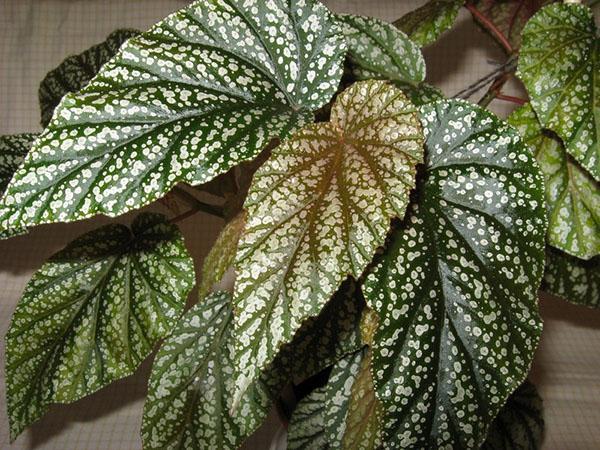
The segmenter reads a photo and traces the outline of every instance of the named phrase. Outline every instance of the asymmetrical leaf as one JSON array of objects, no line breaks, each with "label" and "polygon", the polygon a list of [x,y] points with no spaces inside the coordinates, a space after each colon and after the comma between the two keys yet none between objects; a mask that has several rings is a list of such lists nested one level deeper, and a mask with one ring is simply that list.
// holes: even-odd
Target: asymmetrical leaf
[{"label": "asymmetrical leaf", "polygon": [[546,257],[546,267],[542,284],[542,290],[576,304],[582,305],[594,308],[600,308],[600,256],[595,257],[587,261],[568,255],[560,251],[548,247]]},{"label": "asymmetrical leaf", "polygon": [[140,31],[129,29],[118,29],[111,33],[104,42],[94,46],[77,55],[73,55],[65,59],[61,64],[46,75],[39,88],[39,100],[41,112],[41,121],[42,127],[46,127],[52,118],[53,111],[67,93],[79,91],[96,75],[102,66],[112,58],[127,39],[138,35]]},{"label": "asymmetrical leaf", "polygon": [[131,230],[123,225],[108,225],[83,235],[50,259],[31,279],[15,311],[6,339],[7,398],[11,435],[13,439],[27,426],[41,417],[52,402],[68,403],[90,394],[117,379],[130,375],[152,350],[155,343],[170,332],[182,311],[194,281],[193,262],[186,250],[180,233],[159,214],[142,214],[133,222]]},{"label": "asymmetrical leaf", "polygon": [[422,6],[406,14],[398,20],[394,22],[395,26],[404,32],[415,42],[421,46],[426,46],[436,41],[440,35],[452,27],[465,0],[430,0]]},{"label": "asymmetrical leaf", "polygon": [[335,93],[341,76],[346,44],[334,19],[324,6],[313,0],[292,0],[288,2],[219,0],[199,0],[168,17],[137,37],[129,39],[84,89],[63,99],[50,124],[39,138],[9,186],[5,201],[11,211],[0,218],[0,228],[83,219],[99,213],[115,216],[150,203],[162,196],[178,181],[201,185],[241,162],[255,158],[273,137],[282,137],[312,118],[312,111],[327,103]]},{"label": "asymmetrical leaf", "polygon": [[481,448],[483,450],[537,450],[541,447],[544,429],[543,408],[543,403],[534,385],[530,381],[525,381],[510,397],[492,424],[485,442]]},{"label": "asymmetrical leaf", "polygon": [[600,185],[567,154],[561,141],[550,133],[543,131],[531,106],[527,104],[514,112],[508,121],[518,129],[525,141],[532,149],[545,178],[546,192],[546,200],[549,214],[548,243],[572,255],[587,259],[600,253]]},{"label": "asymmetrical leaf", "polygon": [[425,77],[425,63],[420,48],[416,45],[403,33],[390,24],[375,18],[346,14],[336,16],[348,44],[348,55],[353,65],[353,72],[359,79],[384,78],[407,83],[414,86],[423,81]]},{"label": "asymmetrical leaf", "polygon": [[543,272],[546,225],[542,176],[532,155],[515,130],[487,111],[463,101],[449,100],[420,107],[426,138],[426,167],[413,204],[403,223],[395,231],[385,253],[365,282],[364,291],[367,304],[379,314],[379,326],[374,338],[372,370],[377,397],[381,400],[384,412],[384,440],[390,448],[476,448],[484,442],[489,425],[508,397],[524,380],[539,340],[542,325],[537,306],[537,291]]},{"label": "asymmetrical leaf", "polygon": [[272,156],[256,173],[245,206],[248,211],[246,229],[240,241],[236,258],[237,274],[234,299],[236,314],[236,386],[238,398],[285,343],[290,341],[302,323],[307,319],[318,314],[349,273],[357,279],[370,261],[377,247],[383,244],[392,218],[403,216],[414,181],[416,164],[422,160],[422,135],[415,108],[411,105],[401,91],[382,81],[368,81],[354,84],[337,98],[331,113],[331,122],[308,126],[273,150]]},{"label": "asymmetrical leaf", "polygon": [[245,226],[245,213],[241,212],[224,227],[210,251],[204,260],[200,282],[198,289],[199,298],[201,299],[210,292],[211,288],[222,279],[225,273],[234,263],[238,242]]},{"label": "asymmetrical leaf", "polygon": [[586,6],[579,4],[565,4],[559,3],[542,8],[527,24],[523,32],[523,40],[518,67],[518,74],[524,83],[529,93],[532,105],[543,127],[556,132],[562,139],[568,152],[588,170],[596,180],[600,181],[600,44],[591,10]]}]

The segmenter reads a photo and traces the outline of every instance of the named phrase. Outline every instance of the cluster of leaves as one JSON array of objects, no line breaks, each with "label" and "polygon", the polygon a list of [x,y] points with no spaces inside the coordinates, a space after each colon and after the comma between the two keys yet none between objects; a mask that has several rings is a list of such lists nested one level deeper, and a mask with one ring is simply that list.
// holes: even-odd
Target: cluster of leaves
[{"label": "cluster of leaves", "polygon": [[[590,10],[580,5],[549,5],[531,18],[531,4],[497,15],[511,18],[506,33],[521,50],[518,69],[532,100],[513,114],[508,123],[466,101],[444,99],[440,91],[425,84],[425,63],[419,47],[435,41],[454,21],[463,1],[433,0],[392,25],[367,17],[333,14],[315,0],[283,2],[200,0],[164,19],[146,32],[122,31],[51,72],[40,88],[44,129],[40,135],[9,136],[0,140],[0,233],[6,237],[38,224],[73,221],[101,214],[115,216],[146,206],[182,181],[227,198],[220,214],[230,220],[204,263],[198,303],[183,313],[193,283],[193,265],[176,225],[159,214],[142,214],[128,227],[113,224],[84,235],[51,258],[31,279],[15,312],[7,340],[7,390],[11,437],[15,438],[53,403],[69,403],[133,372],[163,337],[151,375],[142,428],[144,448],[236,448],[259,426],[287,383],[328,371],[327,382],[300,401],[290,420],[289,448],[538,448],[542,432],[541,401],[526,378],[541,333],[536,294],[543,277],[545,289],[581,304],[599,305],[598,95],[600,46]],[[212,290],[232,267],[236,277],[233,293]],[[481,2],[487,11],[496,11],[494,2]]]}]

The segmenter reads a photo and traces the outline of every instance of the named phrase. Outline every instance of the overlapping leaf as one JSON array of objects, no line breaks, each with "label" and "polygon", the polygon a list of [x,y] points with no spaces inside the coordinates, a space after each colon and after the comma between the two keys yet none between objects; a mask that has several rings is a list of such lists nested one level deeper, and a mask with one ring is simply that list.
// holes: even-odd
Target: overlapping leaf
[{"label": "overlapping leaf", "polygon": [[67,95],[9,186],[5,201],[11,211],[0,218],[0,229],[26,225],[82,219],[100,213],[114,216],[145,205],[162,196],[177,182],[204,183],[243,161],[253,159],[272,138],[285,136],[293,129],[312,118],[312,111],[327,103],[336,91],[341,76],[345,42],[332,16],[324,6],[313,0],[278,2],[219,0],[199,0],[155,25],[149,31],[127,41],[118,53],[82,91]]},{"label": "overlapping leaf", "polygon": [[594,308],[600,308],[600,256],[595,257],[587,261],[582,260],[548,247],[546,257],[546,267],[542,284],[543,290],[573,303]]},{"label": "overlapping leaf", "polygon": [[548,240],[549,244],[575,256],[586,259],[600,253],[600,185],[567,154],[561,141],[553,135],[542,130],[535,114],[530,105],[525,105],[514,112],[508,121],[518,129],[527,144],[531,147],[544,175],[546,184],[546,199],[549,215]]},{"label": "overlapping leaf", "polygon": [[289,424],[287,435],[287,450],[321,450],[330,448],[325,433],[324,419],[327,385],[316,389],[300,401],[295,408]]},{"label": "overlapping leaf", "polygon": [[537,450],[541,447],[544,429],[543,408],[543,403],[534,385],[530,381],[525,381],[510,397],[492,424],[482,450]]},{"label": "overlapping leaf", "polygon": [[239,244],[236,260],[237,275],[235,288],[237,381],[238,397],[274,357],[281,345],[290,341],[299,327],[307,318],[317,315],[349,273],[357,279],[371,259],[377,247],[383,243],[392,218],[404,216],[410,189],[414,186],[415,166],[422,159],[422,135],[415,108],[411,105],[401,91],[382,81],[373,80],[354,84],[338,97],[332,109],[331,122],[308,126],[274,150],[271,157],[256,174],[245,206],[248,210],[246,229]]},{"label": "overlapping leaf", "polygon": [[523,32],[523,40],[518,67],[518,74],[525,84],[531,99],[531,103],[543,127],[556,132],[564,141],[567,151],[591,173],[600,182],[600,40],[591,10],[585,5],[559,3],[542,8],[527,24]]},{"label": "overlapping leaf", "polygon": [[384,440],[392,448],[476,448],[483,443],[489,425],[508,397],[525,378],[541,333],[541,323],[537,308],[537,293],[543,270],[546,225],[544,203],[543,178],[532,155],[515,130],[487,111],[462,101],[442,101],[420,108],[426,139],[426,168],[411,211],[395,232],[384,256],[367,278],[364,291],[367,304],[379,314],[379,326],[374,337],[372,370],[376,392],[384,408]]},{"label": "overlapping leaf", "polygon": [[13,439],[28,425],[40,418],[52,402],[72,402],[97,390],[115,380],[131,374],[151,351],[155,343],[171,330],[183,308],[194,281],[193,262],[186,250],[177,228],[155,214],[142,214],[134,222],[131,230],[121,225],[109,225],[83,235],[50,259],[31,279],[15,312],[6,339],[7,398],[11,435]]},{"label": "overlapping leaf", "polygon": [[406,83],[415,86],[425,79],[425,62],[420,49],[403,33],[390,24],[375,18],[346,14],[336,16],[348,44],[348,55],[353,65],[353,72],[359,79],[378,78],[383,78]]},{"label": "overlapping leaf", "polygon": [[42,127],[46,127],[50,121],[54,110],[64,95],[70,92],[76,92],[83,88],[98,72],[102,66],[112,58],[126,40],[139,34],[138,30],[120,29],[111,33],[104,42],[94,46],[77,55],[66,58],[59,66],[48,73],[40,85],[38,94],[41,112],[41,121]]},{"label": "overlapping leaf", "polygon": [[408,13],[393,23],[394,25],[404,32],[415,42],[421,46],[425,46],[434,42],[440,37],[440,35],[452,27],[458,15],[459,11],[465,0],[430,0],[422,6]]}]

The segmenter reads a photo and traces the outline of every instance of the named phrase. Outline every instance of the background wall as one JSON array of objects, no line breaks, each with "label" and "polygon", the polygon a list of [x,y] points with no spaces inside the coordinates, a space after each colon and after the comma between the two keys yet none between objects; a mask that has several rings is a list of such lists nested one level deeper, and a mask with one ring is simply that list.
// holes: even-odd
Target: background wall
[{"label": "background wall", "polygon": [[[0,135],[41,130],[37,94],[39,82],[68,55],[78,53],[103,40],[113,30],[120,27],[146,28],[169,13],[190,2],[182,0],[0,0]],[[554,450],[597,449],[600,444],[600,312],[573,306],[555,299],[544,298],[541,305],[545,326],[542,343],[535,360],[532,375],[544,400],[547,431],[544,448]],[[4,371],[0,372],[0,449],[104,449],[141,449],[139,431],[147,380],[151,365],[151,356],[136,374],[72,405],[57,405],[39,422],[24,433],[13,445],[9,446],[5,401]],[[34,229],[27,235],[0,242],[0,335],[6,335],[12,313],[25,285],[32,274],[51,255],[75,237],[110,220],[104,217],[79,223],[42,226]],[[425,50],[429,82],[443,89],[446,95],[451,96],[490,71],[504,59],[502,51],[474,25],[468,13],[462,11],[458,24],[435,45]],[[353,12],[392,20],[425,2],[421,0],[326,0],[326,4],[336,12]],[[210,216],[198,214],[180,223],[188,247],[198,267],[224,223]],[[245,447],[249,449],[268,448],[269,435],[278,427],[276,416],[272,415],[268,424]],[[513,106],[496,101],[491,108],[504,117]],[[0,342],[0,359],[4,360],[4,338]],[[152,209],[168,213],[162,205],[154,205]],[[133,215],[126,215],[117,221],[128,222]],[[521,88],[515,81],[509,88],[517,91]]]}]

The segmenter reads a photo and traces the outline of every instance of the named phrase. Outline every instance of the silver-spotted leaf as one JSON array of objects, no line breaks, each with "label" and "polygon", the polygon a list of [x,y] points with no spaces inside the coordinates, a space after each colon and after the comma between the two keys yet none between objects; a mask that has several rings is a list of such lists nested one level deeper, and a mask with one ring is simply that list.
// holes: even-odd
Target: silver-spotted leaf
[{"label": "silver-spotted leaf", "polygon": [[422,6],[406,14],[398,20],[394,22],[395,26],[404,32],[416,43],[421,46],[426,46],[436,41],[440,35],[452,27],[458,15],[459,11],[465,0],[430,0]]},{"label": "silver-spotted leaf", "polygon": [[148,31],[127,41],[84,89],[63,98],[50,124],[38,139],[8,188],[5,203],[11,210],[0,218],[0,229],[46,223],[79,220],[99,213],[115,216],[150,203],[164,195],[177,182],[204,183],[243,161],[255,158],[272,138],[286,136],[291,130],[312,119],[312,111],[327,103],[336,91],[340,80],[346,44],[331,14],[323,5],[313,0],[269,1],[199,0],[156,24]]},{"label": "silver-spotted leaf", "polygon": [[331,112],[331,121],[308,126],[273,150],[272,157],[256,172],[245,206],[248,211],[246,228],[238,246],[234,300],[236,313],[236,384],[238,398],[262,369],[271,362],[281,346],[290,341],[305,320],[318,314],[349,273],[358,279],[378,247],[383,244],[392,218],[403,216],[415,178],[416,164],[422,160],[422,134],[416,111],[400,90],[385,82],[372,80],[356,83],[338,96]]},{"label": "silver-spotted leaf", "polygon": [[129,29],[118,29],[111,33],[105,41],[92,47],[77,55],[73,55],[67,58],[57,67],[48,73],[40,85],[38,94],[41,112],[41,121],[42,127],[46,127],[51,120],[54,110],[61,100],[63,96],[70,92],[76,92],[83,88],[98,72],[102,66],[112,58],[127,39],[138,35],[140,31]]},{"label": "silver-spotted leaf", "polygon": [[514,129],[489,112],[463,101],[449,100],[423,106],[420,110],[426,137],[426,165],[411,210],[394,232],[385,254],[367,278],[364,288],[366,303],[379,314],[379,326],[374,338],[372,371],[377,395],[382,403],[385,416],[383,422],[384,441],[391,448],[476,448],[484,442],[488,427],[508,397],[524,380],[540,338],[542,324],[538,314],[537,293],[543,270],[546,226],[543,178],[533,156]]},{"label": "silver-spotted leaf", "polygon": [[579,4],[565,4],[559,3],[544,7],[530,19],[523,31],[523,41],[519,57],[518,74],[526,86],[533,107],[543,127],[556,132],[564,141],[567,151],[589,171],[596,180],[600,181],[600,40],[591,10],[586,6]]},{"label": "silver-spotted leaf", "polygon": [[287,433],[287,450],[318,450],[329,449],[330,447],[325,434],[324,419],[327,385],[314,390],[299,402],[293,412],[289,425]]},{"label": "silver-spotted leaf", "polygon": [[198,289],[199,299],[205,297],[215,284],[221,281],[225,273],[234,263],[238,242],[245,226],[245,213],[241,212],[228,223],[224,227],[210,251],[204,260]]},{"label": "silver-spotted leaf", "polygon": [[481,448],[483,450],[537,450],[541,448],[544,429],[543,408],[543,402],[534,385],[530,381],[525,381],[510,397],[492,424],[485,442]]},{"label": "silver-spotted leaf", "polygon": [[153,349],[155,343],[169,333],[181,313],[194,282],[193,262],[186,249],[179,231],[161,215],[145,213],[137,217],[130,229],[122,225],[108,225],[81,236],[55,255],[38,270],[27,285],[13,316],[6,340],[7,400],[11,435],[13,439],[27,426],[41,417],[51,403],[69,403],[90,394],[117,379],[130,375]]},{"label": "silver-spotted leaf", "polygon": [[396,82],[396,86],[402,90],[412,103],[416,106],[420,106],[440,100],[444,98],[442,91],[436,87],[425,83],[421,83],[417,86],[412,86],[404,83]]},{"label": "silver-spotted leaf", "polygon": [[346,14],[336,16],[348,44],[348,55],[353,65],[353,73],[359,79],[382,78],[407,83],[414,86],[423,81],[425,77],[425,63],[420,48],[416,45],[402,32],[390,24],[375,18]]},{"label": "silver-spotted leaf", "polygon": [[518,109],[507,120],[517,128],[534,153],[545,179],[549,223],[547,239],[549,244],[570,254],[585,259],[600,254],[600,184],[591,177],[571,156],[567,154],[561,141],[551,133],[543,131],[535,114],[529,103]]},{"label": "silver-spotted leaf", "polygon": [[546,266],[541,288],[545,291],[573,303],[594,308],[600,308],[600,256],[598,256],[586,261],[569,255],[554,249],[548,247],[546,257]]}]

